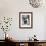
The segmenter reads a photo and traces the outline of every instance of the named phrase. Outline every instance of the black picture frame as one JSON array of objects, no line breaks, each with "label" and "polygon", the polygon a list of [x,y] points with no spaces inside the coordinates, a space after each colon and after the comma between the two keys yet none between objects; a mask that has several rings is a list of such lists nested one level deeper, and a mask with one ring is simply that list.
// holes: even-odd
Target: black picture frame
[{"label": "black picture frame", "polygon": [[19,28],[27,29],[31,28],[29,29],[33,28],[33,13],[31,12],[19,12]]}]

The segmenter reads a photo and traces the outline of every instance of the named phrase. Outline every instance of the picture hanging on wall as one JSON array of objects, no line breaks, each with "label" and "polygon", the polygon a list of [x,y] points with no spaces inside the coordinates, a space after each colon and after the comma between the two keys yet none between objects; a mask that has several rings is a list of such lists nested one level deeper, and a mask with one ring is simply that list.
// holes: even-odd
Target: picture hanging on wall
[{"label": "picture hanging on wall", "polygon": [[19,28],[32,28],[33,26],[33,13],[31,12],[19,12]]}]

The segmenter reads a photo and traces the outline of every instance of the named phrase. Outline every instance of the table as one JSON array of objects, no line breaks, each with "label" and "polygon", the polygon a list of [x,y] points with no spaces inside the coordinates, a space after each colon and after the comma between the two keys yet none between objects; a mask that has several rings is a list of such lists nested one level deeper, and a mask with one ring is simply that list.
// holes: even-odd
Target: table
[{"label": "table", "polygon": [[35,41],[23,40],[6,40],[7,43],[16,45],[17,46],[40,46],[41,44],[41,46],[45,44],[45,46],[46,46],[46,40],[43,40]]}]

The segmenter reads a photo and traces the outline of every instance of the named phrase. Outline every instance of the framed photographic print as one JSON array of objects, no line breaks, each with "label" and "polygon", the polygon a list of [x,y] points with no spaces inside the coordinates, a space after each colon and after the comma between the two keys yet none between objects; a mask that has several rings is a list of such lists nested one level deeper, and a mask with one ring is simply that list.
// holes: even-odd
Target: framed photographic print
[{"label": "framed photographic print", "polygon": [[32,28],[33,26],[33,13],[31,12],[19,12],[19,28]]}]

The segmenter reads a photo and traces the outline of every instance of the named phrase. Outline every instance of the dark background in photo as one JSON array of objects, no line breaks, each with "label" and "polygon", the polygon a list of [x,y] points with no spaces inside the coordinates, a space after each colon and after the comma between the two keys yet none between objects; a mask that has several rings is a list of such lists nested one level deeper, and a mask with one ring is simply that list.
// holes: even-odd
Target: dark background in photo
[{"label": "dark background in photo", "polygon": [[22,25],[29,25],[30,24],[30,20],[29,15],[23,15],[22,18]]}]

